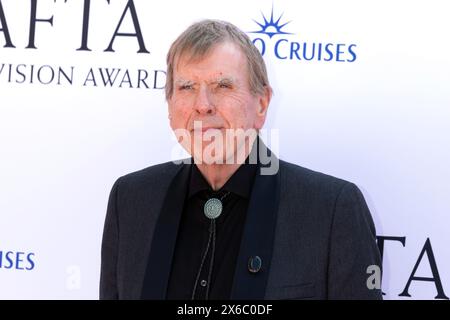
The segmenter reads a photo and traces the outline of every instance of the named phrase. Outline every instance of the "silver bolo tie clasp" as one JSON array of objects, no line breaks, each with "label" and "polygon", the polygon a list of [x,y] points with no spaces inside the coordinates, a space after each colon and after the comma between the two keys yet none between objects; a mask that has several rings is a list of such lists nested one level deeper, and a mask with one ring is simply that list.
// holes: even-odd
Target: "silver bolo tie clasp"
[{"label": "silver bolo tie clasp", "polygon": [[204,205],[204,213],[206,217],[212,220],[217,218],[221,215],[223,208],[222,200],[231,192],[227,192],[227,193],[223,195],[220,199],[216,198],[212,198],[208,199]]}]

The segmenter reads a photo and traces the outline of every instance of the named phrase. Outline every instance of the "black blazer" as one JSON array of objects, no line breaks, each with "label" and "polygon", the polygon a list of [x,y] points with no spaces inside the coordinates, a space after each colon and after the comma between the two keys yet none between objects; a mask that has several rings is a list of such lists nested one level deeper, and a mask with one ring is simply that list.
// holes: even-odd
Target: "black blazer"
[{"label": "black blazer", "polygon": [[[372,265],[381,266],[379,252],[376,245],[374,224],[362,194],[355,184],[279,160],[279,171],[274,175],[257,175],[254,182],[233,282],[231,299],[381,299],[381,290],[368,288],[367,284],[370,274],[366,269]],[[175,242],[189,177],[190,164],[175,164],[168,161],[119,178],[115,183],[110,194],[102,242],[100,292],[100,299],[165,299]],[[262,261],[261,269],[255,273],[249,272],[249,261],[257,255]]]}]

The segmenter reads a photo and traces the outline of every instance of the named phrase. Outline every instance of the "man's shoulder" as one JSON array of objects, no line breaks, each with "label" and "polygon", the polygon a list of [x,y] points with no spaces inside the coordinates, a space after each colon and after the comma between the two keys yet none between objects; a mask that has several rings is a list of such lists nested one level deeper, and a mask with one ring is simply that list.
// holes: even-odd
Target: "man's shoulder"
[{"label": "man's shoulder", "polygon": [[284,162],[280,163],[280,196],[284,205],[283,209],[287,210],[292,207],[297,208],[306,208],[307,215],[298,215],[304,218],[313,213],[313,216],[320,217],[318,221],[330,221],[338,209],[346,208],[345,210],[341,210],[342,216],[346,223],[352,223],[359,220],[361,216],[368,216],[365,214],[359,215],[368,209],[362,193],[358,186],[354,183],[334,176],[306,168],[290,163]]},{"label": "man's shoulder", "polygon": [[341,178],[336,177],[332,175],[317,171],[289,162],[280,159],[280,166],[281,174],[294,179],[300,179],[305,182],[309,183],[313,182],[321,184],[323,183],[327,184],[340,185],[346,184],[350,182]]},{"label": "man's shoulder", "polygon": [[120,177],[118,180],[122,185],[124,184],[130,186],[141,186],[144,184],[163,184],[170,181],[184,165],[183,162],[176,162],[171,161],[163,163],[150,166],[127,174]]},{"label": "man's shoulder", "polygon": [[332,175],[313,170],[296,164],[281,160],[280,161],[280,171],[281,183],[294,193],[301,192],[313,193],[327,195],[335,195],[341,192],[344,187],[356,187],[352,182],[336,177]]}]

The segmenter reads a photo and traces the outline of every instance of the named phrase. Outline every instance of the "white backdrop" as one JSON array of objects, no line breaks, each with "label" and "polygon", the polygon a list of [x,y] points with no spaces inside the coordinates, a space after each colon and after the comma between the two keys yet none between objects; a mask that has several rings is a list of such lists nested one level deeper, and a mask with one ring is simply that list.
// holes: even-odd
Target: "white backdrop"
[{"label": "white backdrop", "polygon": [[[450,43],[447,38],[450,25],[447,1],[256,1],[158,1],[132,0],[91,1],[86,45],[91,51],[81,50],[83,27],[83,8],[90,1],[34,0],[0,0],[0,197],[0,299],[96,299],[98,295],[101,237],[108,195],[113,182],[121,175],[170,159],[174,143],[168,124],[163,89],[166,51],[177,35],[193,22],[203,18],[216,18],[228,20],[247,32],[264,54],[274,92],[266,128],[280,129],[279,155],[285,160],[355,182],[362,189],[373,215],[379,237],[398,237],[404,242],[385,240],[383,262],[384,271],[383,288],[387,299],[435,299],[440,284],[446,296],[450,295],[449,213],[450,149]],[[136,33],[132,5],[136,8],[136,16],[147,53],[139,53],[138,37],[116,36],[112,52],[105,52],[125,11],[118,33]],[[283,13],[278,25],[291,21],[271,37],[269,33],[277,31],[275,26],[267,26],[264,33],[251,33],[263,29],[256,22],[264,24],[264,15],[270,24],[271,11],[275,22]],[[118,77],[112,86],[103,84],[106,68]],[[400,296],[411,277],[430,277],[433,281],[412,280],[408,289],[410,297]],[[308,61],[302,55],[303,46],[311,50],[314,43],[316,51],[314,58]],[[53,22],[32,21],[33,1],[36,5],[36,18],[44,20],[53,16]],[[35,26],[34,49],[30,47],[30,27]],[[137,87],[139,74],[148,77]],[[69,76],[70,82],[59,72],[60,68]],[[319,42],[322,49],[320,61],[318,54]]]}]

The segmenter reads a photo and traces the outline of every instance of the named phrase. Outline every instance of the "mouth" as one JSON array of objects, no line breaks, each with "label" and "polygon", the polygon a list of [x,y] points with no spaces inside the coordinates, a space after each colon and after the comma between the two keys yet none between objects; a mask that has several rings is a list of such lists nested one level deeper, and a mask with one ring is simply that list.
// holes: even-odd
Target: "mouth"
[{"label": "mouth", "polygon": [[222,127],[204,127],[203,129],[202,127],[202,132],[205,132],[209,130],[221,130],[224,128]]},{"label": "mouth", "polygon": [[207,127],[202,127],[201,126],[201,130],[197,130],[200,129],[200,128],[192,129],[189,131],[194,132],[200,132],[204,133],[208,131],[209,130],[222,130],[225,128],[223,127],[213,127],[205,126]]}]

